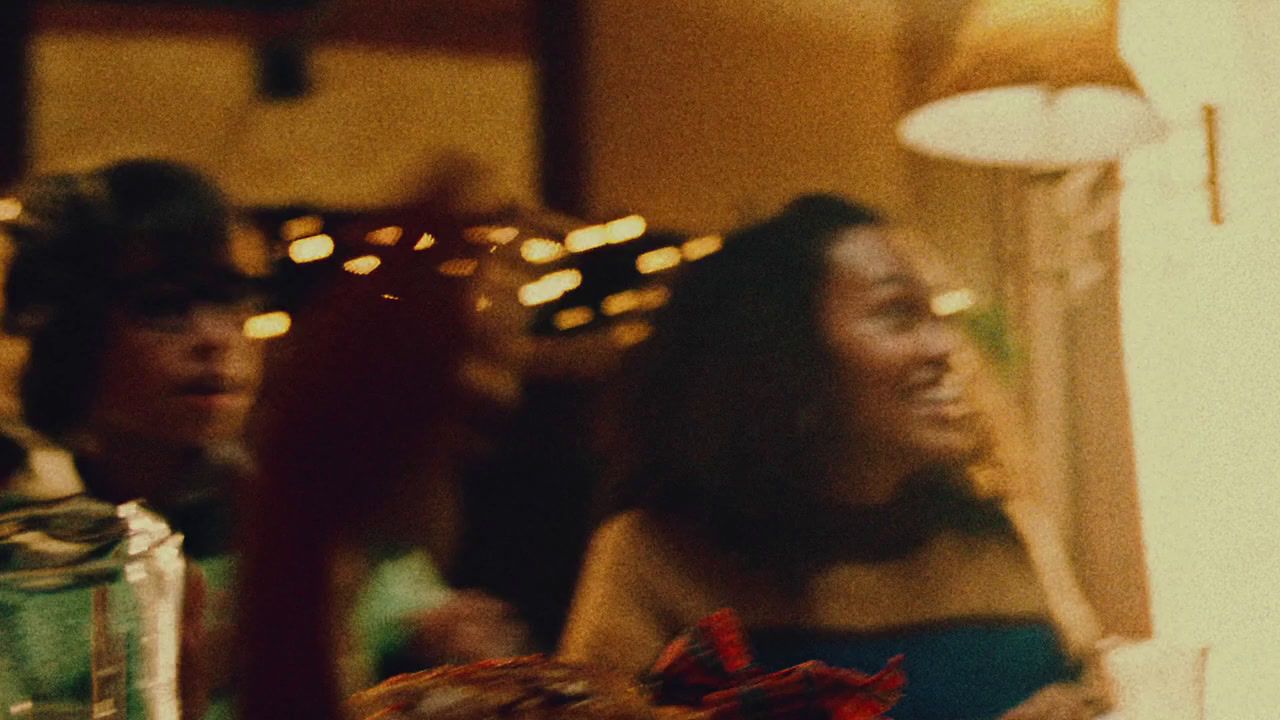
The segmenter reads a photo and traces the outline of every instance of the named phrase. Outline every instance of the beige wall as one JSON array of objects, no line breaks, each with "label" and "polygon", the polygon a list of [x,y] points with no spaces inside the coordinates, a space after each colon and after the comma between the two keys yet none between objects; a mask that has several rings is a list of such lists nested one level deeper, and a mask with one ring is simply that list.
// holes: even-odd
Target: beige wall
[{"label": "beige wall", "polygon": [[903,210],[902,156],[891,130],[901,102],[897,55],[898,18],[893,4],[880,0],[600,0],[586,4],[588,33],[586,101],[589,207],[603,214],[637,210],[659,224],[694,229],[721,229],[755,214],[772,211],[787,198],[805,190],[836,190],[893,212]]},{"label": "beige wall", "polygon": [[36,36],[32,49],[31,161],[36,170],[60,168],[141,152],[188,160],[212,173],[242,203],[263,205],[305,202],[331,207],[383,206],[409,197],[443,154],[477,158],[488,170],[485,192],[495,198],[533,202],[537,192],[537,105],[534,67],[530,58],[462,56],[425,52],[376,52],[359,45],[324,45],[311,54],[314,92],[300,100],[270,103],[256,97],[252,48],[246,41],[230,37],[103,35],[63,32]]}]

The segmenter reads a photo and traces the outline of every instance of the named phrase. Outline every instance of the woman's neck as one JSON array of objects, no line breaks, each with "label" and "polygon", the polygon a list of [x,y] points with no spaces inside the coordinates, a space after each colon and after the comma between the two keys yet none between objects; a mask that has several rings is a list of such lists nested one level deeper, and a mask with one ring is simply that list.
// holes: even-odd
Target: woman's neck
[{"label": "woman's neck", "polygon": [[848,463],[833,474],[835,480],[831,488],[835,500],[848,505],[871,506],[886,505],[895,499],[909,476],[918,469],[900,458],[881,453],[865,453],[858,457],[856,462]]},{"label": "woman's neck", "polygon": [[145,499],[157,507],[165,507],[180,490],[177,479],[199,451],[192,448],[174,445],[154,438],[118,433],[96,433],[77,440],[74,450],[81,461],[86,484],[92,494],[106,500],[119,503],[137,499]]}]

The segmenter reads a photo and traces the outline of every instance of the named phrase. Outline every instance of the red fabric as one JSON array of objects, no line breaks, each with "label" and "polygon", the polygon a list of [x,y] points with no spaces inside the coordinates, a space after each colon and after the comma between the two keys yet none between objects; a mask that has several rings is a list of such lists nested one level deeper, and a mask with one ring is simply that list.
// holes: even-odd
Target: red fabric
[{"label": "red fabric", "polygon": [[655,691],[655,698],[661,704],[696,705],[705,696],[716,691],[746,683],[759,677],[762,673],[752,663],[751,655],[744,642],[742,629],[736,616],[732,611],[725,609],[709,615],[674,640],[666,647],[650,670],[649,679]]},{"label": "red fabric", "polygon": [[672,641],[658,658],[648,675],[656,703],[666,705],[685,705],[703,709],[712,720],[877,720],[898,701],[906,682],[899,656],[891,659],[886,666],[874,675],[829,666],[819,661],[810,661],[781,671],[765,674],[754,664],[739,621],[730,609],[715,612]]}]

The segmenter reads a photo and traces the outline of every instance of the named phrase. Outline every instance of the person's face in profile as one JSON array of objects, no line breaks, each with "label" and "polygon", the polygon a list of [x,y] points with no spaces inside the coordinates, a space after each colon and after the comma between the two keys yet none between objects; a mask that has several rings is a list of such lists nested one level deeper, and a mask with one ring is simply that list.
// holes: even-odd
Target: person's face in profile
[{"label": "person's face in profile", "polygon": [[960,342],[958,329],[932,311],[930,289],[916,270],[895,251],[881,227],[865,226],[841,231],[830,248],[827,290],[823,305],[823,324],[842,370],[856,427],[866,445],[864,452],[890,452],[918,465],[965,460],[978,449],[977,417],[967,399],[966,381],[956,370],[952,361]]},{"label": "person's face in profile", "polygon": [[262,277],[267,253],[260,237],[239,237],[229,245],[226,264],[174,273],[173,268],[148,268],[123,283],[117,299],[108,312],[97,394],[89,416],[92,431],[145,438],[182,447],[202,447],[238,436],[256,397],[261,375],[262,351],[259,342],[245,336],[244,321],[263,310]]}]

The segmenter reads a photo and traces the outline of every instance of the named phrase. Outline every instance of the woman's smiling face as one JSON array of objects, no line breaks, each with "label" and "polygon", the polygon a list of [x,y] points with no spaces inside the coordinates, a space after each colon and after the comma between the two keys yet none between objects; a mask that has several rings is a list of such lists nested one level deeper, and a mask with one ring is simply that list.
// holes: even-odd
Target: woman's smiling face
[{"label": "woman's smiling face", "polygon": [[967,399],[967,380],[955,369],[954,356],[960,347],[959,329],[933,311],[931,290],[920,275],[891,245],[882,227],[872,225],[840,230],[830,247],[826,292],[821,306],[822,324],[841,370],[863,452],[892,453],[917,465],[966,461],[980,445],[976,414]]}]

